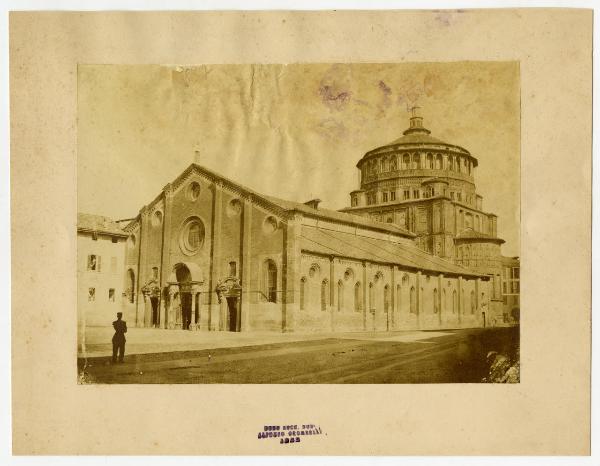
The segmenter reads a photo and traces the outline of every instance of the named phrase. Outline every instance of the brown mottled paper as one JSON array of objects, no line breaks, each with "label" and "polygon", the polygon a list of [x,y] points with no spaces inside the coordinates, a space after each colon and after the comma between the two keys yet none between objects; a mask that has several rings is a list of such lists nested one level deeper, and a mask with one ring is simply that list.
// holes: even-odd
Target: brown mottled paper
[{"label": "brown mottled paper", "polygon": [[[11,98],[13,450],[15,454],[60,454],[315,455],[582,455],[590,452],[590,349],[592,12],[583,10],[509,10],[336,12],[12,13],[10,17],[10,74]],[[295,71],[282,66],[255,67],[251,64],[295,64],[309,64],[306,79],[317,84],[329,79],[352,87],[365,82],[367,72],[384,81],[398,69],[414,69],[417,82],[446,87],[450,95],[457,85],[508,90],[505,102],[492,93],[487,115],[475,140],[516,114],[520,87],[520,125],[492,144],[507,144],[516,149],[512,160],[497,160],[498,174],[513,186],[504,189],[506,205],[521,203],[521,230],[505,231],[521,260],[521,384],[512,385],[460,384],[393,385],[78,385],[76,377],[76,256],[77,164],[119,163],[116,142],[93,137],[93,131],[77,126],[78,91],[85,92],[112,81],[146,74],[160,81],[161,65],[236,64],[229,76],[260,68],[273,83],[273,92],[294,87]],[[296,173],[294,182],[277,187],[290,198],[303,173],[311,173],[315,186],[327,183],[330,162],[284,149],[285,159],[272,156],[290,141],[310,154],[319,149],[311,133],[289,123],[289,110],[302,95],[281,95],[279,113],[249,111],[238,127],[232,124],[224,141],[220,133],[174,133],[171,141],[158,141],[181,152],[181,164],[189,147],[204,146],[208,163],[219,163],[218,149],[234,160],[220,173],[242,173],[259,180],[269,171]],[[288,448],[256,438],[264,424],[318,423],[326,434]],[[316,130],[350,145],[355,117],[346,128],[324,121]],[[100,98],[79,115],[81,125],[97,118],[108,118],[109,104]],[[249,137],[252,124],[281,129],[271,147]],[[403,130],[407,117],[398,113],[398,126],[374,135],[372,141],[385,142]],[[243,152],[255,147],[266,153],[255,168],[244,165]],[[471,118],[445,101],[443,119],[453,122]],[[455,69],[470,70],[483,80],[452,81]],[[333,203],[343,203],[349,190],[326,188]],[[77,161],[77,137],[88,158]],[[345,163],[351,168],[361,153],[352,152]],[[409,82],[404,89],[409,101],[414,88]],[[140,176],[152,176],[140,162]],[[457,127],[448,139],[464,136]],[[471,93],[453,93],[457,100]],[[521,184],[517,183],[519,152]]]}]

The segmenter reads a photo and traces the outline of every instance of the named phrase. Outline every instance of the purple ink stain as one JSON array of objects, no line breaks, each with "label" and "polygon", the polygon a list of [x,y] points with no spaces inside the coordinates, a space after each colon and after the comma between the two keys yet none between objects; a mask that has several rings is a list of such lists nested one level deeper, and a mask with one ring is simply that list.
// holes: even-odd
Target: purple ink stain
[{"label": "purple ink stain", "polygon": [[319,93],[324,103],[329,106],[335,108],[339,110],[350,100],[351,96],[351,92],[347,91],[338,92],[332,89],[332,87],[328,85],[324,85],[319,88]]},{"label": "purple ink stain", "polygon": [[378,85],[379,87],[386,96],[389,96],[392,92],[391,88],[385,84],[385,82],[381,80]]}]

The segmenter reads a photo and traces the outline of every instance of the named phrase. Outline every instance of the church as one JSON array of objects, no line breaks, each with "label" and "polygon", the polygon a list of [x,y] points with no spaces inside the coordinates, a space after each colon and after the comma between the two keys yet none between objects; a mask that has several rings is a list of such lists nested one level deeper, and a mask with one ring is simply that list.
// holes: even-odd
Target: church
[{"label": "church", "polygon": [[506,323],[501,282],[506,259],[501,254],[502,239],[496,237],[497,216],[482,209],[482,199],[475,189],[474,174],[478,161],[466,149],[433,138],[415,111],[406,132],[395,141],[367,152],[358,162],[361,186],[350,194],[350,207],[337,211],[321,208],[317,198],[300,203],[261,194],[194,162],[142,208],[136,218],[120,224],[124,240],[111,243],[124,248],[121,307],[130,326],[207,331],[343,332],[482,327]]}]

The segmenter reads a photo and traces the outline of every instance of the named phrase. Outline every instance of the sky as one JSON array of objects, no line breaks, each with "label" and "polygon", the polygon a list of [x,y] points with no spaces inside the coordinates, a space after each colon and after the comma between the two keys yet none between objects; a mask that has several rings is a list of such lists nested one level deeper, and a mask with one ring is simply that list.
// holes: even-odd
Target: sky
[{"label": "sky", "polygon": [[483,211],[498,214],[498,236],[506,240],[502,250],[506,256],[519,256],[520,180],[520,95],[519,68],[517,62],[455,62],[451,63],[243,65],[79,65],[78,76],[78,210],[119,219],[135,217],[142,206],[151,202],[166,184],[174,180],[194,159],[195,150],[202,165],[261,193],[301,202],[318,197],[325,208],[338,209],[349,206],[349,192],[359,187],[357,163],[365,152],[397,139],[408,126],[409,107],[420,105],[425,125],[438,139],[466,148],[480,163],[474,174],[478,193],[483,196]]}]

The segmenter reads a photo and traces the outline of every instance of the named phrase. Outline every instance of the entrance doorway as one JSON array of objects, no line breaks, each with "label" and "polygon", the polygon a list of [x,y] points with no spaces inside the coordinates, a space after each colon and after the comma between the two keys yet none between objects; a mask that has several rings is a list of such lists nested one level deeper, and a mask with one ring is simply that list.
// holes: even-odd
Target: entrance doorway
[{"label": "entrance doorway", "polygon": [[183,330],[189,330],[191,322],[192,316],[192,297],[191,293],[180,293],[181,304],[182,326]]},{"label": "entrance doorway", "polygon": [[240,322],[238,304],[238,297],[227,297],[228,313],[228,330],[234,332],[239,332],[241,327]]},{"label": "entrance doorway", "polygon": [[152,311],[152,316],[151,320],[152,326],[158,326],[160,322],[159,321],[159,301],[158,297],[151,297],[150,299]]}]

